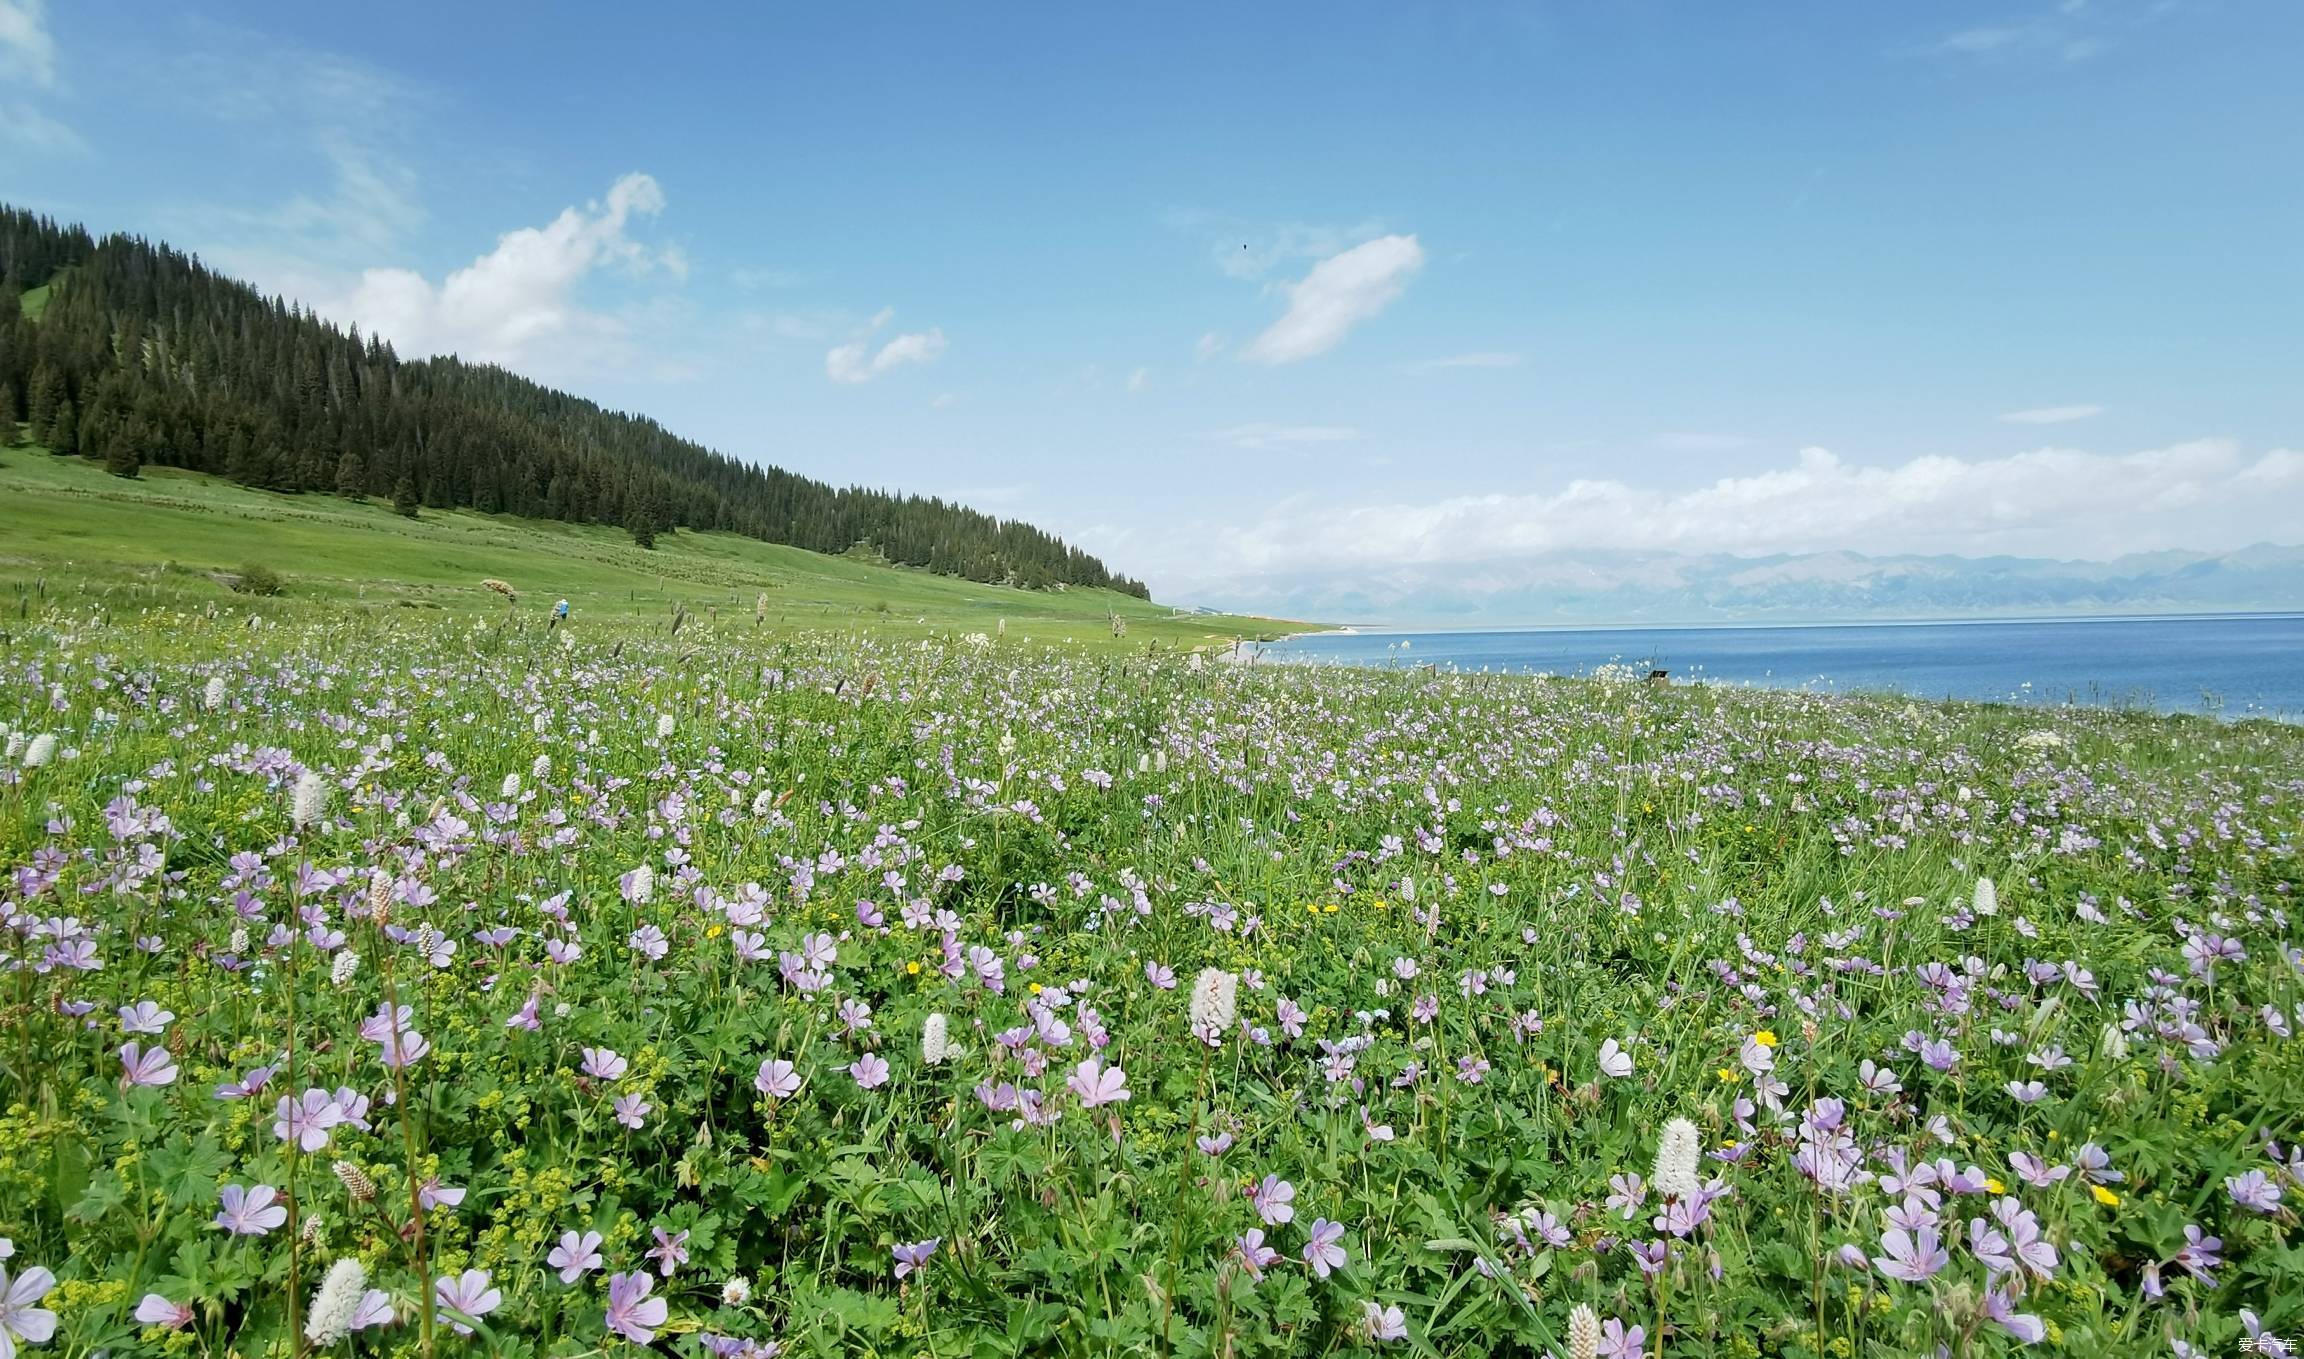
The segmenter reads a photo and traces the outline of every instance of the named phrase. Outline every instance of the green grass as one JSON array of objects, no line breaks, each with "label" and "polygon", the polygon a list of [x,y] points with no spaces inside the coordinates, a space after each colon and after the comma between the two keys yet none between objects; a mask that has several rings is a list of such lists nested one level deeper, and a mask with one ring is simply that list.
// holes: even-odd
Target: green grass
[{"label": "green grass", "polygon": [[[48,600],[93,595],[114,609],[256,607],[270,615],[352,607],[450,609],[500,614],[506,605],[480,582],[500,578],[521,592],[520,609],[539,614],[561,596],[571,601],[574,624],[668,618],[675,610],[778,634],[849,629],[890,637],[998,631],[1036,640],[1129,647],[1204,647],[1304,630],[1300,623],[1178,614],[1169,607],[1099,590],[1029,591],[987,585],[716,533],[665,534],[654,551],[641,551],[618,529],[435,509],[408,520],[383,503],[254,491],[205,475],[155,466],[134,482],[108,476],[94,463],[30,448],[0,452],[0,582]],[[249,563],[270,567],[288,580],[286,596],[256,602],[230,592],[228,576]],[[1115,638],[1108,618],[1116,613],[1128,629]]]},{"label": "green grass", "polygon": [[38,320],[44,311],[50,296],[50,284],[43,284],[26,291],[20,295],[20,305],[24,316],[31,320]]}]

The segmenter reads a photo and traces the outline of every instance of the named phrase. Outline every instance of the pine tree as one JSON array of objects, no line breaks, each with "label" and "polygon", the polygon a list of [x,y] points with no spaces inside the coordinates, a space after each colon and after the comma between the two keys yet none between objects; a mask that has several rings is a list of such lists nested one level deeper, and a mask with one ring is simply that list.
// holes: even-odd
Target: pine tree
[{"label": "pine tree", "polygon": [[78,421],[72,402],[67,397],[56,409],[47,429],[45,443],[52,453],[58,456],[72,456],[78,452]]},{"label": "pine tree", "polygon": [[412,519],[418,516],[419,500],[412,476],[404,470],[395,484],[393,492],[393,508],[398,514]]},{"label": "pine tree", "polygon": [[245,427],[234,430],[229,437],[223,475],[229,480],[242,485],[255,485],[258,479],[257,465],[253,438]]},{"label": "pine tree", "polygon": [[253,484],[265,489],[288,491],[299,489],[293,480],[292,469],[286,448],[275,437],[259,449],[259,476]]},{"label": "pine tree", "polygon": [[657,534],[667,529],[656,488],[652,482],[627,487],[625,494],[623,522],[634,542],[643,549],[654,550]]},{"label": "pine tree", "polygon": [[347,452],[338,461],[335,476],[335,490],[338,495],[357,501],[366,499],[365,471],[361,458],[357,453]]},{"label": "pine tree", "polygon": [[48,442],[51,424],[57,409],[67,398],[64,376],[43,360],[33,372],[29,390],[29,423],[34,442]]},{"label": "pine tree", "polygon": [[0,442],[11,448],[24,446],[28,441],[28,435],[19,423],[19,409],[14,387],[5,383],[0,383]]},{"label": "pine tree", "polygon": [[126,479],[138,479],[142,462],[141,447],[151,430],[140,418],[123,421],[114,421],[107,437],[104,458],[105,470],[112,475]]}]

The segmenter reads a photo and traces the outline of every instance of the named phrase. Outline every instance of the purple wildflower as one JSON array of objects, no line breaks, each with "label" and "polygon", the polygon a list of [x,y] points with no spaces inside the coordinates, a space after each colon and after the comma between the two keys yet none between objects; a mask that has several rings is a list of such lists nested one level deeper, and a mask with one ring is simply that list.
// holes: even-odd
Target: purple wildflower
[{"label": "purple wildflower", "polygon": [[894,1277],[901,1280],[911,1273],[923,1269],[940,1245],[942,1238],[938,1237],[910,1243],[900,1244],[892,1248],[894,1263]]},{"label": "purple wildflower", "polygon": [[665,1325],[669,1307],[664,1299],[650,1297],[655,1282],[643,1271],[611,1274],[609,1281],[609,1297],[604,1318],[607,1329],[638,1345],[649,1345],[655,1337],[655,1328]]},{"label": "purple wildflower", "polygon": [[148,1050],[131,1040],[120,1048],[119,1056],[123,1069],[122,1083],[129,1087],[156,1087],[172,1084],[178,1076],[178,1068],[167,1049],[156,1046]]},{"label": "purple wildflower", "polygon": [[287,1219],[287,1209],[275,1202],[279,1193],[273,1186],[261,1185],[245,1187],[235,1184],[226,1184],[219,1191],[220,1208],[211,1225],[236,1235],[261,1236],[283,1225]]},{"label": "purple wildflower", "polygon": [[604,1239],[600,1233],[587,1231],[580,1236],[574,1232],[565,1232],[547,1257],[547,1263],[558,1270],[562,1284],[572,1284],[585,1272],[598,1269],[603,1265],[599,1249]]},{"label": "purple wildflower", "polygon": [[1949,1263],[1949,1254],[1942,1249],[1938,1233],[1934,1227],[1922,1227],[1915,1232],[1893,1227],[1882,1235],[1883,1256],[1874,1257],[1873,1264],[1890,1277],[1913,1283],[1925,1282]]},{"label": "purple wildflower", "polygon": [[1319,1278],[1327,1279],[1333,1270],[1344,1267],[1348,1261],[1348,1253],[1340,1243],[1345,1231],[1343,1224],[1317,1216],[1310,1226],[1308,1238],[1301,1252],[1303,1258]]},{"label": "purple wildflower", "polygon": [[661,1274],[667,1279],[672,1277],[678,1267],[688,1262],[691,1255],[686,1245],[691,1232],[685,1229],[670,1235],[662,1227],[651,1228],[656,1245],[645,1253],[647,1257],[656,1260]]},{"label": "purple wildflower", "polygon": [[435,1282],[436,1320],[450,1326],[460,1335],[471,1335],[475,1330],[470,1323],[488,1314],[502,1304],[502,1292],[491,1286],[490,1271],[469,1268],[460,1275],[439,1277]]}]

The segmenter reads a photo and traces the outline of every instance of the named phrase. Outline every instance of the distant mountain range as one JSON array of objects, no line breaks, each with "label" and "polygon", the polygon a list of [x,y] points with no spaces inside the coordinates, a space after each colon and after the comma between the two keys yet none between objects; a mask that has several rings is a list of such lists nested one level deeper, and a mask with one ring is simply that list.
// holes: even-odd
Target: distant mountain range
[{"label": "distant mountain range", "polygon": [[1535,624],[1790,622],[2047,615],[2304,610],[2304,547],[2260,544],[2229,552],[2155,551],[2100,562],[2017,557],[1875,556],[1843,552],[1746,557],[1655,552],[1567,553],[1440,567],[1389,568],[1353,576],[1267,576],[1229,586],[1187,591],[1195,603],[1231,611],[1345,623],[1460,626]]}]

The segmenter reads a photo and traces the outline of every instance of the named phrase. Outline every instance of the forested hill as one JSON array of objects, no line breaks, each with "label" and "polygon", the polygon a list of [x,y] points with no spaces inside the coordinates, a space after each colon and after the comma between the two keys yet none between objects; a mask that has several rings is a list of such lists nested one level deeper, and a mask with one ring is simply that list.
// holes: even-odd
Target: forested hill
[{"label": "forested hill", "polygon": [[381,339],[346,330],[208,269],[191,256],[123,234],[101,238],[19,209],[0,207],[0,434],[14,439],[20,418],[34,443],[96,459],[125,477],[147,463],[193,468],[266,490],[389,498],[406,514],[437,506],[626,527],[643,545],[676,528],[722,530],[831,554],[863,547],[895,563],[988,582],[1106,587],[1145,597],[1146,588],[1042,530],[935,499],[832,486],[778,469],[749,465],[669,433],[650,419],[613,412],[497,368],[448,358],[403,361]]}]

